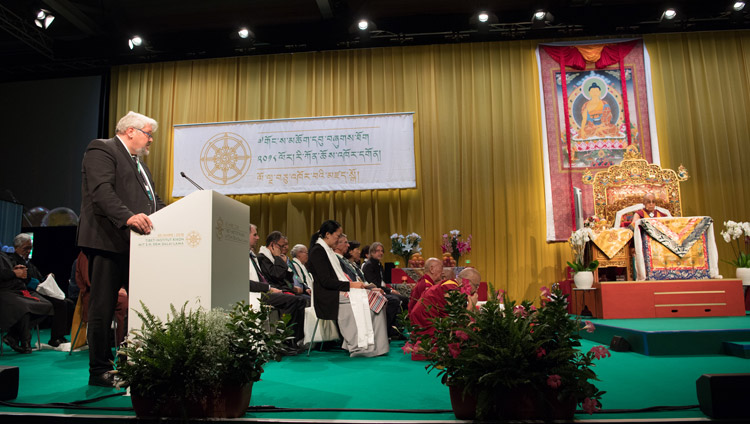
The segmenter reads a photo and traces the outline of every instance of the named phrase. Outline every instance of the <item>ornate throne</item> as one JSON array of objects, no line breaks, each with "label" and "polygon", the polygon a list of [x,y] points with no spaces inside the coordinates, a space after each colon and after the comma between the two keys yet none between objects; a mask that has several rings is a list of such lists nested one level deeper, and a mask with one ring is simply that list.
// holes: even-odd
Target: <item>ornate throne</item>
[{"label": "ornate throne", "polygon": [[[641,204],[644,194],[649,193],[655,194],[657,207],[676,217],[682,216],[680,182],[687,180],[689,176],[686,169],[681,165],[676,173],[673,169],[663,169],[660,165],[652,164],[641,158],[636,146],[632,145],[627,149],[623,160],[620,164],[611,166],[605,171],[598,172],[594,175],[588,170],[582,175],[583,183],[593,185],[594,210],[596,215],[607,222],[610,227],[617,221],[616,227],[600,233],[590,247],[591,260],[599,260],[599,268],[626,268],[626,280],[633,280],[631,251],[629,244],[632,234],[623,233],[624,230],[619,229],[619,215],[631,213],[640,208],[632,206]],[[597,282],[599,276],[597,271],[594,276]],[[605,246],[608,239],[609,245]]]}]

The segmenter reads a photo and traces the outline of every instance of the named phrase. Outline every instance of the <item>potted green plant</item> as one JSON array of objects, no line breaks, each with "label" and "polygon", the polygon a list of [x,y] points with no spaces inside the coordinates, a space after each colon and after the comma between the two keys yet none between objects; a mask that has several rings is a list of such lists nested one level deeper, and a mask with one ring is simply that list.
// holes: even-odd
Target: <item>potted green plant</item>
[{"label": "potted green plant", "polygon": [[750,223],[746,222],[725,221],[724,224],[725,230],[721,232],[723,239],[732,246],[735,257],[733,261],[724,261],[736,267],[736,277],[742,281],[744,286],[750,286]]},{"label": "potted green plant", "polygon": [[595,359],[611,355],[604,346],[597,346],[585,353],[580,350],[580,330],[593,331],[593,324],[568,318],[567,302],[559,287],[555,286],[552,291],[542,288],[542,305],[537,309],[529,300],[516,304],[501,292],[475,312],[466,310],[466,295],[457,290],[449,292],[445,317],[433,319],[434,336],[418,336],[420,328],[412,328],[413,337],[403,348],[408,354],[416,350],[426,356],[429,363],[426,368],[429,372],[435,370],[450,390],[455,411],[460,410],[462,401],[476,402],[468,410],[457,414],[457,418],[464,419],[480,419],[571,419],[578,403],[585,411],[591,413],[600,407],[599,400],[603,393],[591,381],[597,379],[592,367]]},{"label": "potted green plant", "polygon": [[291,334],[284,321],[268,324],[269,307],[261,303],[260,309],[253,309],[243,301],[238,303],[229,311],[220,309],[206,310],[202,308],[186,311],[186,303],[179,311],[171,304],[171,315],[164,321],[154,315],[141,303],[143,312],[136,312],[143,322],[140,330],[133,330],[125,346],[117,353],[121,359],[118,371],[124,385],[129,385],[134,408],[138,416],[199,417],[238,417],[244,415],[249,403],[253,383],[259,380],[265,364],[271,360],[280,360],[284,342]]},{"label": "potted green plant", "polygon": [[592,287],[594,279],[593,272],[598,266],[598,261],[585,262],[585,252],[586,244],[593,239],[593,230],[587,226],[575,231],[574,231],[568,241],[575,258],[573,263],[567,262],[568,265],[574,273],[574,282],[577,288],[587,289]]}]

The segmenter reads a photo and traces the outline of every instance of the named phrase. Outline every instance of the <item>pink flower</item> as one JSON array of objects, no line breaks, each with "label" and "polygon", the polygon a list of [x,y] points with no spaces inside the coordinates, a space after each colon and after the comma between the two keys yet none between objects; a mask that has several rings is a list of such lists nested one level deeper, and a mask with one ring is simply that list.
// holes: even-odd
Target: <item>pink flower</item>
[{"label": "pink flower", "polygon": [[449,350],[451,355],[454,359],[458,357],[458,356],[461,352],[460,344],[458,343],[452,343],[448,345]]},{"label": "pink flower", "polygon": [[600,359],[604,357],[608,357],[612,355],[611,354],[605,346],[599,345],[600,346],[595,346],[591,348],[590,353],[591,351],[594,355],[596,359]]},{"label": "pink flower", "polygon": [[459,339],[465,341],[469,339],[469,338],[468,334],[461,330],[456,330],[455,332],[455,336]]},{"label": "pink flower", "polygon": [[533,305],[531,305],[530,308],[529,308],[532,313],[537,311],[537,308]]},{"label": "pink flower", "polygon": [[410,342],[406,342],[404,346],[400,349],[406,354],[410,354],[419,351],[420,347],[421,340],[414,344]]},{"label": "pink flower", "polygon": [[472,293],[472,288],[471,281],[468,279],[464,278],[463,280],[462,278],[462,285],[460,289],[460,292],[465,294],[469,297]]},{"label": "pink flower", "polygon": [[546,351],[543,347],[539,347],[536,352],[537,358],[541,358],[546,355],[547,352]]},{"label": "pink flower", "polygon": [[541,294],[541,296],[544,297],[549,298],[551,295],[551,293],[549,289],[545,286],[544,286],[540,288]]},{"label": "pink flower", "polygon": [[593,414],[595,412],[599,410],[598,401],[594,399],[589,398],[585,398],[582,403],[582,407],[585,412],[589,414]]},{"label": "pink flower", "polygon": [[503,302],[504,300],[505,291],[501,289],[497,292],[497,300]]},{"label": "pink flower", "polygon": [[561,378],[559,375],[555,374],[554,375],[550,375],[547,380],[547,385],[552,388],[555,389],[561,386]]},{"label": "pink flower", "polygon": [[516,305],[513,309],[513,314],[517,316],[517,317],[521,317],[523,318],[527,316],[528,314],[524,307],[521,305]]},{"label": "pink flower", "polygon": [[583,329],[587,331],[588,333],[592,333],[595,331],[595,327],[594,324],[590,321],[585,321],[585,325]]}]

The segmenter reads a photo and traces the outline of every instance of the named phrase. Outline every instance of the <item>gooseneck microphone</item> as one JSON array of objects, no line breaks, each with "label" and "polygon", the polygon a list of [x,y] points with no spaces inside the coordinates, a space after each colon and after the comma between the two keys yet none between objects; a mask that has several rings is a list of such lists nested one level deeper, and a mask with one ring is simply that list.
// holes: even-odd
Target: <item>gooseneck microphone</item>
[{"label": "gooseneck microphone", "polygon": [[183,172],[181,170],[180,174],[182,177],[186,179],[197,188],[200,190],[204,190],[203,188],[196,183]]}]

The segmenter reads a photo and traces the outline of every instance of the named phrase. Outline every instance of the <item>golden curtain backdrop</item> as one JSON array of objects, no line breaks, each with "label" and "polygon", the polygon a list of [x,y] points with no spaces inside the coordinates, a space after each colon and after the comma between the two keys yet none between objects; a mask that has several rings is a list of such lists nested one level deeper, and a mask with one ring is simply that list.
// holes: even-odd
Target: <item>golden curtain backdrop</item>
[{"label": "golden curtain backdrop", "polygon": [[[154,117],[160,124],[148,163],[156,181],[157,191],[167,203],[171,203],[173,141],[171,127],[176,124],[414,111],[417,189],[304,193],[232,196],[251,206],[251,221],[258,225],[262,241],[272,229],[286,233],[292,244],[306,243],[323,220],[333,218],[341,222],[348,237],[366,243],[381,241],[388,247],[390,234],[416,232],[421,235],[424,256],[440,256],[440,235],[454,229],[473,236],[471,253],[466,257],[495,288],[506,289],[512,297],[535,297],[539,287],[560,280],[565,274],[565,262],[571,255],[567,245],[545,243],[544,198],[540,105],[534,41],[385,48],[202,60],[125,66],[113,69],[110,126],[131,109]],[[693,177],[683,185],[687,214],[709,214],[717,221],[747,219],[749,189],[740,183],[750,177],[745,146],[748,138],[750,40],[749,31],[711,34],[647,36],[646,41],[652,60],[662,165],[673,168],[684,162]],[[727,83],[729,77],[733,83],[719,92],[706,82]],[[684,126],[686,117],[700,117],[702,122]],[[728,252],[720,241],[720,253],[724,258]],[[705,52],[708,43],[715,51]],[[695,56],[711,55],[702,61]]]}]

